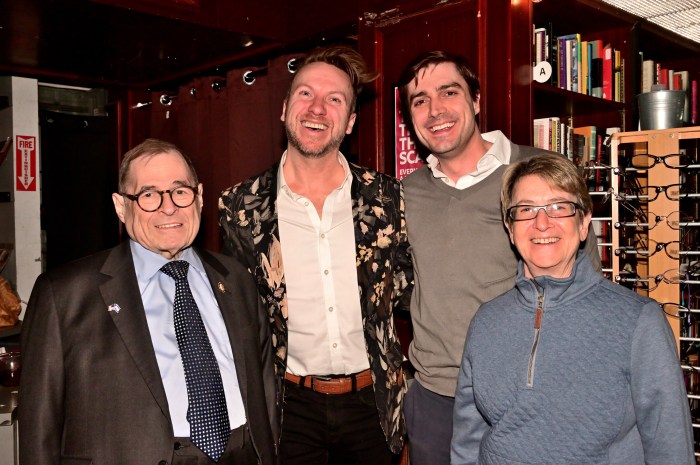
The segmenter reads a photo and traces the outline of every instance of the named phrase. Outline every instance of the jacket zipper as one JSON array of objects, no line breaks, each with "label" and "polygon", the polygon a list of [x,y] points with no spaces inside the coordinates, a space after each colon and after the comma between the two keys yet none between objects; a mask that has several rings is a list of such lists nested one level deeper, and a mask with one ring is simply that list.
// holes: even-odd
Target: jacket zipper
[{"label": "jacket zipper", "polygon": [[537,308],[536,308],[534,325],[535,333],[528,366],[527,381],[527,387],[532,389],[534,382],[534,371],[536,358],[540,335],[543,313],[544,293],[540,291],[533,279],[538,294],[537,301]]}]

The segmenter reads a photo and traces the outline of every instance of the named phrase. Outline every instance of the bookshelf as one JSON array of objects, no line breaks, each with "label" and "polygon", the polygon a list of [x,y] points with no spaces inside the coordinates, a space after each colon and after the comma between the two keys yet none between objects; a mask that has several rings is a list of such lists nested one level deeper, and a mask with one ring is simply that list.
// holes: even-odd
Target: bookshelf
[{"label": "bookshelf", "polygon": [[[543,29],[548,36],[550,46],[547,58],[551,61],[552,77],[548,82],[531,82],[531,100],[530,122],[533,127],[531,144],[537,145],[535,122],[547,118],[553,118],[573,128],[595,126],[604,139],[607,128],[617,128],[621,132],[635,131],[639,126],[639,113],[635,96],[641,92],[643,81],[642,74],[643,62],[654,63],[654,69],[686,71],[688,81],[700,81],[700,45],[621,10],[596,0],[573,0],[565,3],[543,0],[529,5],[533,36],[531,56],[534,67],[548,45],[541,46]],[[612,69],[620,72],[619,93],[615,95],[614,87],[609,99],[591,95],[591,80],[585,78],[585,70],[592,69],[590,62],[584,67],[580,62],[575,67],[585,69],[578,79],[588,84],[578,83],[578,89],[571,90],[571,84],[562,84],[558,71],[564,68],[556,62],[564,56],[554,45],[561,36],[569,38],[575,37],[581,45],[597,43],[617,51],[619,66]],[[573,153],[577,142],[562,141],[560,145],[568,148],[561,153],[579,161],[583,172],[589,177],[602,170],[606,176],[596,176],[604,182],[598,186],[595,182],[589,184],[595,205],[593,225],[598,234],[604,270],[611,276],[613,254],[611,232],[615,216],[606,193],[610,188],[610,181],[613,177],[609,146],[601,145],[599,141],[589,141],[602,149],[602,153],[586,158]],[[590,48],[587,54],[577,53],[581,57],[591,57]],[[693,124],[689,116],[687,125]],[[650,80],[647,73],[646,84]]]},{"label": "bookshelf", "polygon": [[[557,37],[575,35],[579,36],[581,42],[591,43],[597,41],[618,51],[623,68],[622,87],[618,102],[560,88],[555,85],[532,82],[531,87],[532,100],[531,119],[555,116],[574,120],[574,126],[596,125],[603,128],[618,127],[623,131],[632,131],[638,128],[638,115],[636,96],[642,90],[642,66],[644,61],[651,61],[665,70],[687,71],[689,81],[700,81],[700,45],[674,33],[599,1],[593,0],[574,0],[564,3],[548,0],[530,4],[530,16],[533,34],[533,49],[529,55],[534,65],[537,52],[534,48],[534,29],[543,28],[547,30],[552,45]],[[559,53],[550,50],[550,61]],[[552,63],[553,68],[558,68],[558,64]],[[553,74],[557,74],[557,69],[553,69]]]}]

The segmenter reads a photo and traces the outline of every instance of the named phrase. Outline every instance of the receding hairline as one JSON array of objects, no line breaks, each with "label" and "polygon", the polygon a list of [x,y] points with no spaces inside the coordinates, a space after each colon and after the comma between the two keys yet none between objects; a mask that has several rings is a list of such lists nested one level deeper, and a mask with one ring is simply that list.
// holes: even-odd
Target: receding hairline
[{"label": "receding hairline", "polygon": [[311,87],[311,85],[303,83],[299,84],[299,76],[308,71],[314,71],[307,69],[315,65],[324,65],[334,69],[342,75],[346,81],[347,85],[347,89],[339,89],[330,91],[345,94],[345,91],[348,90],[350,99],[354,98],[356,95],[351,76],[346,71],[331,63],[320,61],[316,61],[307,64],[298,71],[293,77],[289,87],[288,98],[294,90],[301,86],[306,85]]},{"label": "receding hairline", "polygon": [[132,166],[134,162],[141,160],[148,161],[158,156],[165,155],[175,155],[182,161],[188,173],[188,182],[193,183],[195,188],[199,183],[197,175],[188,157],[182,153],[178,148],[165,148],[161,150],[146,151],[138,154],[130,158],[124,172],[121,175],[119,181],[119,191],[124,192],[128,184],[133,181],[132,176]]}]

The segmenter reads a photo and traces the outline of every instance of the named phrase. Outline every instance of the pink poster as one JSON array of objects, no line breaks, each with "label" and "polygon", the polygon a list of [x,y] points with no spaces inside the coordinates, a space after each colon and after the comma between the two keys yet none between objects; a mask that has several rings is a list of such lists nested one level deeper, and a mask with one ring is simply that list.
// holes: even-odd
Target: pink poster
[{"label": "pink poster", "polygon": [[400,180],[423,165],[424,163],[420,158],[416,150],[416,146],[408,129],[404,122],[400,112],[399,93],[398,88],[395,88],[395,175]]}]

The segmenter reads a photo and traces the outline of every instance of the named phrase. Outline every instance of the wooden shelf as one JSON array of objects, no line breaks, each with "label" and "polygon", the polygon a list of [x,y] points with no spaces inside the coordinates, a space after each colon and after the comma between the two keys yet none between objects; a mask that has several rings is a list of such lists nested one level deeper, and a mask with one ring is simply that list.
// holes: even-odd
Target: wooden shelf
[{"label": "wooden shelf", "polygon": [[669,69],[690,71],[690,80],[700,80],[700,45],[674,33],[598,0],[573,0],[565,3],[546,1],[532,4],[530,20],[533,26],[547,28],[553,37],[574,33],[578,33],[583,41],[600,40],[620,51],[624,64],[623,104],[617,104],[588,96],[576,94],[533,82],[531,86],[532,104],[531,119],[554,116],[562,118],[583,117],[586,125],[597,125],[601,130],[607,127],[620,127],[623,132],[637,129],[638,119],[636,96],[641,91],[641,59],[651,59]]},{"label": "wooden shelf", "polygon": [[551,115],[549,109],[561,111],[568,115],[596,114],[602,112],[619,112],[627,110],[626,103],[617,102],[580,93],[574,92],[559,88],[549,84],[533,83],[533,87],[534,99],[537,105],[535,117],[545,117]]}]

